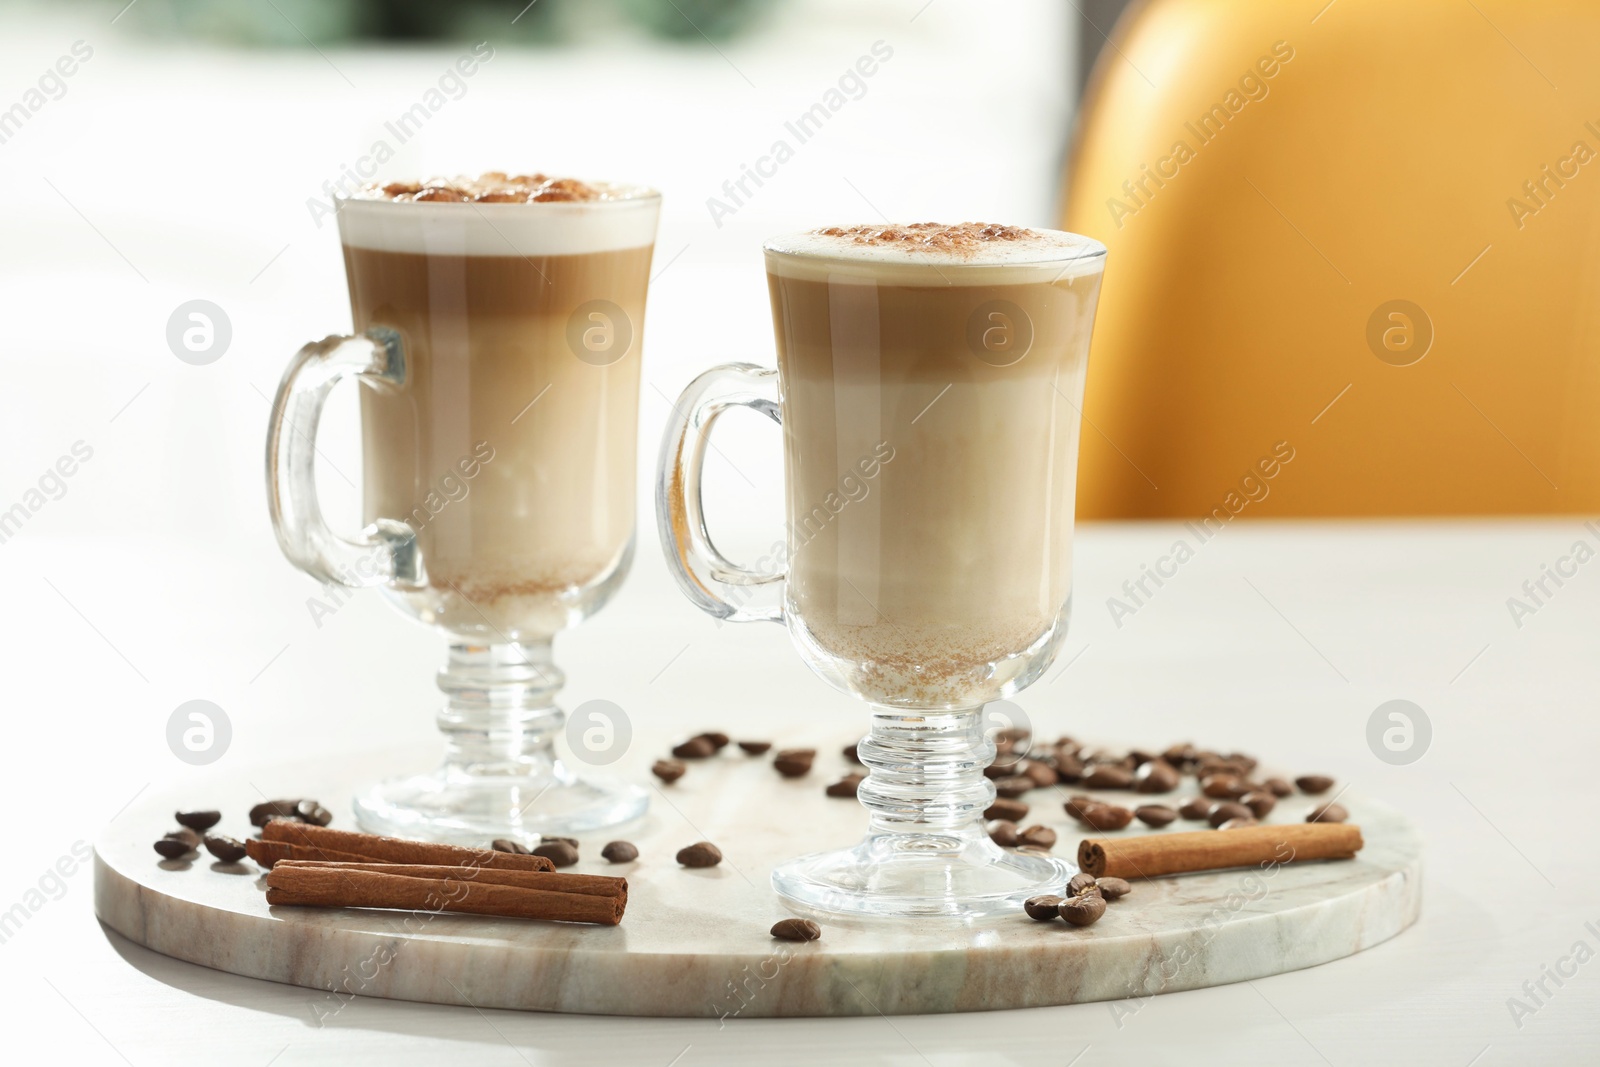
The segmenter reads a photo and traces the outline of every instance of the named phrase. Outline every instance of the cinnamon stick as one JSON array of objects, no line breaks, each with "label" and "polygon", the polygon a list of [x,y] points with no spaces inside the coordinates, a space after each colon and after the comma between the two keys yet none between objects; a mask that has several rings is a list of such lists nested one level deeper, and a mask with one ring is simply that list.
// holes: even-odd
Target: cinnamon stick
[{"label": "cinnamon stick", "polygon": [[413,841],[321,827],[292,820],[274,819],[263,828],[262,837],[268,842],[281,842],[312,850],[316,853],[280,858],[337,860],[429,865],[468,866],[506,870],[555,871],[551,861],[540,856],[507,853],[435,842]]},{"label": "cinnamon stick", "polygon": [[475,872],[455,867],[455,877],[431,878],[410,877],[373,870],[333,869],[321,865],[277,864],[267,876],[267,901],[268,905],[399,909],[414,911],[444,911],[554,921],[615,925],[620,922],[626,905],[623,897],[547,891],[510,885],[480,883],[466,876]]},{"label": "cinnamon stick", "polygon": [[248,856],[263,868],[271,869],[276,863],[290,860],[318,860],[363,862],[367,858],[354,854],[295,844],[283,841],[273,841],[251,838],[245,840],[244,845]]},{"label": "cinnamon stick", "polygon": [[1122,839],[1089,838],[1081,841],[1078,852],[1078,867],[1095,877],[1145,878],[1171,874],[1318,859],[1350,859],[1364,846],[1359,826],[1347,824],[1313,823],[1284,825],[1266,825],[1222,831],[1206,831],[1143,835]]},{"label": "cinnamon stick", "polygon": [[501,870],[473,867],[376,863],[372,862],[333,862],[295,858],[281,861],[273,870],[302,869],[319,869],[333,872],[358,871],[391,874],[424,879],[468,881],[484,884],[507,885],[553,892],[619,898],[625,906],[629,888],[626,879],[612,876],[535,871]]}]

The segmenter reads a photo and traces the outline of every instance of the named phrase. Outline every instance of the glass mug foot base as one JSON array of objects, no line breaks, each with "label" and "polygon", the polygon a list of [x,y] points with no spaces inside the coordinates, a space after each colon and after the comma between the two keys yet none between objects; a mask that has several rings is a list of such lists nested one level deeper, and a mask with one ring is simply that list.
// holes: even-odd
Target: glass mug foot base
[{"label": "glass mug foot base", "polygon": [[964,920],[1023,914],[1022,903],[1030,897],[1043,894],[1064,895],[1066,882],[1078,871],[1075,865],[1057,857],[1002,850],[980,831],[973,833],[872,835],[854,848],[806,855],[779,865],[771,876],[774,890],[787,901],[803,909],[863,917],[943,917]]},{"label": "glass mug foot base", "polygon": [[513,838],[528,844],[541,835],[590,831],[624,823],[640,817],[648,807],[648,795],[639,787],[601,777],[578,777],[558,762],[553,771],[527,776],[474,776],[445,768],[433,773],[385,780],[358,793],[353,805],[362,830],[383,835],[485,846],[495,838]]}]

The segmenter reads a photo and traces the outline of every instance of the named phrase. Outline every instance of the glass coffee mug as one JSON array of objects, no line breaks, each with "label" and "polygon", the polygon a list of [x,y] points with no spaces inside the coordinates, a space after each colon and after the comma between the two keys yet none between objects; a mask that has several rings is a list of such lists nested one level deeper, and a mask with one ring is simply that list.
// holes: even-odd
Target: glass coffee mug
[{"label": "glass coffee mug", "polygon": [[[871,828],[859,846],[789,860],[771,876],[775,891],[792,903],[827,912],[865,915],[978,917],[1014,911],[1030,895],[1061,892],[1074,867],[1044,854],[1003,850],[988,838],[981,819],[996,791],[983,772],[996,753],[982,723],[983,704],[1017,693],[1044,673],[1065,639],[1070,606],[1075,484],[1084,374],[1105,249],[1092,240],[1063,232],[926,225],[830,229],[771,241],[764,247],[779,358],[776,371],[742,363],[712,368],[689,385],[666,432],[658,475],[658,524],[669,563],[683,591],[702,609],[727,621],[782,621],[807,664],[834,687],[870,703],[872,729],[857,750],[870,775],[858,788]],[[782,425],[786,476],[786,556],[781,570],[756,572],[723,557],[705,528],[700,473],[711,426],[732,407],[750,407]]]},{"label": "glass coffee mug", "polygon": [[[648,806],[642,788],[578,774],[555,754],[553,742],[566,717],[554,700],[565,678],[552,659],[553,636],[597,611],[620,585],[633,558],[641,327],[660,200],[654,191],[604,187],[604,198],[545,202],[425,202],[370,195],[341,201],[338,217],[356,333],[309,344],[289,363],[274,404],[267,448],[269,509],[280,546],[294,564],[322,582],[381,589],[401,611],[444,632],[450,651],[436,681],[448,699],[437,720],[448,741],[444,762],[436,771],[382,782],[358,794],[355,808],[362,828],[387,835],[478,842],[608,826],[636,817]],[[330,389],[349,378],[361,384],[365,529],[353,540],[332,532],[320,512],[312,473],[319,418]],[[587,724],[576,735],[618,742],[623,723]],[[577,751],[597,765],[622,752]]]}]

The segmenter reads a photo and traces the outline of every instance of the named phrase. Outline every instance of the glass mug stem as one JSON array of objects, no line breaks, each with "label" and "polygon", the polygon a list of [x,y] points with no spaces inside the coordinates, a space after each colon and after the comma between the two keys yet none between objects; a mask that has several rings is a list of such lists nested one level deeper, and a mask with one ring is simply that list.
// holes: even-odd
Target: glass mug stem
[{"label": "glass mug stem", "polygon": [[436,720],[447,741],[445,768],[460,774],[494,776],[548,775],[556,763],[554,740],[566,718],[554,700],[566,677],[553,663],[551,641],[537,643],[486,645],[451,643],[445,666],[439,670],[436,683],[447,699]]},{"label": "glass mug stem", "polygon": [[858,745],[857,756],[870,773],[856,794],[870,815],[872,833],[904,837],[897,847],[933,851],[951,847],[954,839],[969,834],[995,799],[995,787],[982,771],[995,759],[995,746],[984,733],[981,709],[909,715],[905,710],[873,706],[870,734]]}]

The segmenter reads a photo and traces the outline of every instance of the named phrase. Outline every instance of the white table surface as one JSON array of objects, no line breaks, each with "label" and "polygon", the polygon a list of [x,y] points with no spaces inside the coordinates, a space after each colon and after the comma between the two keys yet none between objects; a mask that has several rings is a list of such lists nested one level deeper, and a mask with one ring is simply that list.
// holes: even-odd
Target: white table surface
[{"label": "white table surface", "polygon": [[[319,1029],[310,1006],[315,993],[204,970],[133,947],[94,922],[88,872],[82,870],[0,948],[0,975],[12,1036],[87,1063],[215,1062],[296,1064],[406,1062],[686,1064],[762,1060],[892,1064],[1206,1062],[1469,1064],[1591,1062],[1600,1048],[1600,973],[1585,964],[1517,1027],[1506,1002],[1581,941],[1600,943],[1594,848],[1598,585],[1583,571],[1517,630],[1504,601],[1586,531],[1575,521],[1519,523],[1243,524],[1217,537],[1141,612],[1117,630],[1104,600],[1180,534],[1172,525],[1097,525],[1080,530],[1078,618],[1062,662],[1072,664],[1018,699],[1038,730],[1129,744],[1181,740],[1254,751],[1290,770],[1319,769],[1412,813],[1427,838],[1423,918],[1399,938],[1348,960],[1248,984],[1159,997],[1119,1021],[1108,1005],[933,1017],[742,1021],[582,1018],[358,1000]],[[201,801],[207,774],[248,774],[309,744],[328,751],[427,739],[437,640],[364,593],[316,632],[304,612],[312,587],[266,557],[139,554],[139,563],[170,578],[151,585],[147,622],[133,604],[97,600],[95,578],[126,564],[103,546],[24,545],[22,601],[42,641],[14,668],[9,778],[33,804],[12,809],[6,893],[17,901],[34,878],[151,782],[192,782]],[[637,771],[669,738],[713,726],[787,741],[833,743],[857,730],[861,710],[808,675],[777,626],[717,627],[679,599],[650,544],[615,604],[557,646],[573,702],[604,695],[628,710],[638,733],[623,767]],[[171,707],[194,695],[218,701],[232,716],[235,747],[211,770],[188,769],[170,756],[160,733]],[[1410,767],[1384,765],[1366,748],[1365,722],[1378,703],[1401,696],[1425,708],[1435,729],[1429,752]],[[64,588],[103,636],[37,581],[45,575]]]}]

